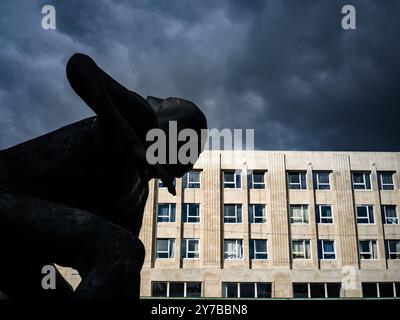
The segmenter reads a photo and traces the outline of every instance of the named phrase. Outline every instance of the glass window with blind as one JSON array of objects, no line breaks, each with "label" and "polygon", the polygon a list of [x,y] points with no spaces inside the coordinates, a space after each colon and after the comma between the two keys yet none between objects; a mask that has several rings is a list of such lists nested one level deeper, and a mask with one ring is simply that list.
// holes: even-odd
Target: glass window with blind
[{"label": "glass window with blind", "polygon": [[248,175],[248,188],[251,189],[265,189],[265,172],[263,171],[253,171],[249,174]]},{"label": "glass window with blind", "polygon": [[395,189],[394,184],[394,180],[393,175],[394,177],[394,172],[379,172],[378,174],[379,186],[380,190],[393,190]]},{"label": "glass window with blind", "polygon": [[200,204],[196,203],[184,203],[182,206],[182,215],[183,215],[182,219],[184,223],[200,223]]},{"label": "glass window with blind", "polygon": [[378,259],[378,255],[377,240],[360,240],[359,243],[359,251],[360,257],[363,261],[364,260]]},{"label": "glass window with blind", "polygon": [[317,219],[316,220],[317,223],[326,224],[332,224],[333,222],[332,208],[331,205],[317,205],[316,210]]},{"label": "glass window with blind", "polygon": [[313,172],[313,179],[314,189],[317,190],[330,190],[330,172],[328,171],[317,171]]},{"label": "glass window with blind", "polygon": [[249,223],[266,223],[266,206],[263,204],[250,204],[249,207]]},{"label": "glass window with blind", "polygon": [[224,259],[229,260],[235,260],[242,259],[243,257],[243,240],[241,239],[225,239],[224,242]]},{"label": "glass window with blind", "polygon": [[171,238],[161,238],[156,240],[156,257],[160,259],[166,259],[173,258],[174,256],[174,249],[175,239]]},{"label": "glass window with blind", "polygon": [[183,176],[182,180],[183,184],[183,188],[199,189],[200,188],[200,184],[201,172],[198,170],[193,170],[188,172]]},{"label": "glass window with blind", "polygon": [[295,259],[309,259],[311,258],[310,241],[311,240],[292,240],[292,258]]},{"label": "glass window with blind", "polygon": [[240,204],[225,204],[224,207],[224,223],[242,223],[242,205]]},{"label": "glass window with blind", "polygon": [[384,224],[398,224],[397,210],[395,205],[382,205],[382,220]]},{"label": "glass window with blind", "polygon": [[370,172],[353,172],[352,175],[353,185],[353,189],[356,190],[369,190],[371,189],[371,185]]},{"label": "glass window with blind", "polygon": [[263,259],[268,259],[268,251],[267,240],[256,239],[252,239],[251,241],[250,239],[250,259],[258,260]]},{"label": "glass window with blind", "polygon": [[176,216],[176,204],[170,203],[159,203],[157,207],[157,222],[175,222]]},{"label": "glass window with blind", "polygon": [[288,185],[289,189],[307,189],[306,177],[306,173],[304,172],[288,172]]},{"label": "glass window with blind", "polygon": [[309,223],[308,212],[308,205],[290,205],[290,222],[293,224],[305,224]]},{"label": "glass window with blind", "polygon": [[356,207],[357,223],[360,224],[374,224],[375,222],[374,215],[373,206],[369,205],[357,205]]},{"label": "glass window with blind", "polygon": [[223,173],[223,182],[224,188],[235,189],[240,189],[241,187],[241,171],[239,170],[234,171],[232,170],[224,170]]}]

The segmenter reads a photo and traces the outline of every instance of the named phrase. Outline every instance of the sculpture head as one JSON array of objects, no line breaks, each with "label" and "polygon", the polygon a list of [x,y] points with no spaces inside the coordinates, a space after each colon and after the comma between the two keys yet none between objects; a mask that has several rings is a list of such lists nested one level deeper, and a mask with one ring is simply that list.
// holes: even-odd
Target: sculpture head
[{"label": "sculpture head", "polygon": [[[164,99],[148,96],[147,100],[155,112],[158,117],[160,129],[161,129],[165,132],[167,139],[167,149],[169,148],[168,144],[169,138],[169,121],[176,121],[177,125],[177,133],[184,129],[191,129],[195,131],[198,138],[197,152],[198,156],[204,149],[205,139],[201,139],[201,129],[207,129],[207,121],[203,112],[193,103],[184,99],[172,97]],[[180,163],[178,158],[177,164],[171,164],[168,158],[169,151],[167,154],[167,163],[163,166],[172,177],[181,177],[193,168],[193,163],[185,164]],[[184,141],[177,141],[177,151],[186,142]]]}]

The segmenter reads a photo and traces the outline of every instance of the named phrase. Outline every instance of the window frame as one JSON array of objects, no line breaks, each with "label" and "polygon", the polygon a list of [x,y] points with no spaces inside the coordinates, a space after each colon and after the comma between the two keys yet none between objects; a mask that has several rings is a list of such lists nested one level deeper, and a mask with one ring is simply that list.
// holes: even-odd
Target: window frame
[{"label": "window frame", "polygon": [[[318,244],[317,242],[318,250],[318,258],[321,260],[336,260],[336,245],[335,240],[327,239],[318,239]],[[333,246],[333,252],[325,251],[325,246],[324,246],[326,242],[332,242]],[[327,258],[326,255],[332,255],[335,257],[331,258]],[[321,256],[320,254],[321,252]]]},{"label": "window frame", "polygon": [[[223,170],[222,174],[223,176],[223,188],[226,189],[238,189],[236,190],[242,189],[242,171],[240,170]],[[233,174],[233,181],[226,181],[225,176],[225,174]],[[228,186],[228,184],[234,185],[233,186]]]},{"label": "window frame", "polygon": [[[250,246],[250,259],[253,260],[268,260],[268,240],[266,239],[251,239]],[[263,251],[257,252],[256,249],[256,242],[258,242],[259,241],[265,242],[265,250],[267,251]],[[265,255],[265,258],[257,258],[257,255]]]},{"label": "window frame", "polygon": [[[354,171],[356,172],[352,172],[352,182],[353,190],[362,190],[360,191],[367,190],[372,190],[371,177],[371,172],[367,171]],[[363,178],[363,182],[361,183],[357,182],[357,184],[354,180],[354,176],[358,174],[362,174]],[[365,186],[360,188],[355,186]],[[368,180],[367,178],[368,176]]]},{"label": "window frame", "polygon": [[[314,189],[317,190],[331,190],[331,171],[314,171],[313,174]],[[320,175],[323,174],[327,174],[328,178],[328,183],[322,182],[319,181]],[[322,188],[319,186],[327,186],[327,188]]]},{"label": "window frame", "polygon": [[[176,221],[176,204],[174,203],[157,203],[157,223],[175,223]],[[168,215],[160,215],[160,211],[159,210],[160,206],[165,206],[168,205]],[[159,219],[163,217],[168,217],[168,221],[160,221]],[[174,210],[171,209],[174,208]],[[173,219],[171,218],[172,216],[173,218]]]},{"label": "window frame", "polygon": [[[200,223],[201,215],[201,207],[200,203],[184,203],[182,204],[183,210],[182,209],[183,219],[183,223],[198,224]],[[198,211],[197,209],[198,215],[196,216],[191,216],[190,214],[190,210],[189,208],[191,205],[196,206],[198,207]],[[198,221],[194,222],[193,221],[189,221],[189,218],[197,218]]]},{"label": "window frame", "polygon": [[[229,260],[233,261],[238,260],[243,260],[244,258],[244,256],[243,239],[224,239],[224,260]],[[228,257],[232,255],[232,254],[233,253],[226,250],[226,246],[227,242],[231,242],[235,241],[235,249],[236,247],[235,256],[237,258],[232,258]]]},{"label": "window frame", "polygon": [[[359,259],[362,260],[379,260],[379,252],[378,241],[375,239],[361,239],[363,240],[359,240]],[[368,243],[369,251],[362,251],[362,247],[361,242],[367,242],[368,240]],[[371,258],[366,258],[362,256],[364,255],[369,255],[367,254],[371,255]],[[374,255],[375,251],[376,251],[376,256]],[[373,250],[375,245],[375,249],[377,250]]]},{"label": "window frame", "polygon": [[[200,239],[198,238],[185,238],[181,239],[181,252],[182,250],[181,258],[185,259],[196,260],[200,258]],[[197,251],[193,251],[189,250],[189,243],[192,242],[196,242],[198,250]],[[192,253],[195,255],[192,257],[190,257],[189,254]]]},{"label": "window frame", "polygon": [[[312,257],[311,241],[308,239],[293,239],[291,244],[292,260],[310,260]],[[301,252],[295,252],[293,248],[294,248],[294,243],[296,242],[302,242],[303,246],[303,252],[304,256],[303,258],[295,257],[296,253],[297,255]],[[307,258],[307,244],[308,246],[308,252],[309,256]]]},{"label": "window frame", "polygon": [[[317,219],[317,223],[320,224],[333,224],[334,222],[333,214],[332,205],[324,204],[317,204],[316,207]],[[330,213],[331,213],[330,217],[328,216],[322,216],[322,207],[329,207],[330,209]],[[326,220],[330,219],[331,222],[322,222],[324,218]]]},{"label": "window frame", "polygon": [[[224,220],[224,224],[239,224],[243,223],[243,211],[242,204],[236,204],[226,203],[223,208],[224,210],[224,214],[223,216]],[[235,217],[234,215],[235,222],[229,222],[225,220],[233,217],[226,216],[226,212],[228,212],[224,209],[231,206],[234,206],[235,208]],[[237,209],[240,208],[240,210]],[[239,214],[240,212],[240,216]]]},{"label": "window frame", "polygon": [[[249,213],[249,223],[254,224],[263,224],[267,223],[267,215],[266,210],[267,212],[266,205],[264,204],[249,204],[249,209],[248,207]],[[256,214],[256,210],[255,209],[257,205],[257,207],[261,207],[263,208],[262,213],[262,217],[256,217],[255,212]],[[261,219],[261,222],[256,222],[256,219]]]},{"label": "window frame", "polygon": [[[386,259],[391,260],[399,260],[400,258],[400,239],[386,239],[385,241]],[[395,251],[393,253],[390,249],[390,243],[392,242],[398,242],[399,244],[399,251]],[[391,255],[395,255],[397,257],[393,258],[391,257]]]},{"label": "window frame", "polygon": [[[293,190],[307,190],[307,175],[305,171],[288,171],[287,173],[288,185],[288,189]],[[290,176],[293,175],[297,175],[299,178],[299,182],[297,183],[290,182]],[[300,188],[295,188],[292,186],[296,186],[297,184],[299,187]]]},{"label": "window frame", "polygon": [[[175,238],[157,238],[156,241],[156,259],[173,259],[175,256]],[[168,247],[167,251],[160,251],[158,247],[159,245],[159,241],[164,241],[167,240],[168,242]],[[168,257],[160,257],[159,254],[161,253],[167,253],[168,255]]]},{"label": "window frame", "polygon": [[[378,173],[379,189],[382,190],[387,191],[391,191],[395,190],[395,185],[394,176],[395,172],[389,171],[380,171]],[[390,174],[392,182],[393,183],[384,183],[383,178],[383,176],[386,174]],[[385,186],[389,186],[389,188],[385,188]]]},{"label": "window frame", "polygon": [[[382,212],[382,216],[384,225],[385,224],[391,225],[395,225],[399,224],[399,220],[397,212],[397,206],[395,205],[383,205],[381,206]],[[394,209],[395,217],[388,217],[387,215],[387,211],[388,207],[393,207]],[[395,222],[388,223],[389,220],[394,220]]]},{"label": "window frame", "polygon": [[[221,297],[225,299],[232,299],[243,298],[241,295],[241,284],[252,284],[254,288],[254,298],[257,299],[268,299],[272,298],[272,283],[270,282],[230,282],[224,281],[222,282],[221,283]],[[270,297],[259,297],[258,286],[261,285],[265,285],[269,286],[270,292]],[[236,287],[236,293],[237,293],[235,297],[227,297],[226,290],[227,292],[227,286],[230,285],[234,287]]]},{"label": "window frame", "polygon": [[[184,179],[183,188],[186,189],[200,189],[201,187],[201,179],[202,171],[200,170],[189,170],[184,176],[183,181]],[[198,181],[191,181],[191,177],[194,173],[198,174]]]},{"label": "window frame", "polygon": [[[366,204],[368,205],[362,204],[360,205],[356,205],[356,220],[357,224],[361,224],[363,225],[367,224],[368,225],[372,225],[376,224],[376,220],[374,206],[372,205]],[[360,218],[358,209],[361,208],[367,208],[366,210],[367,216],[365,217],[361,217]],[[361,219],[367,219],[368,222],[360,222]],[[372,222],[370,221],[373,220]]]},{"label": "window frame", "polygon": [[[151,284],[151,297],[170,298],[177,298],[175,297],[171,297],[170,294],[170,284],[173,283],[183,283],[184,285],[184,298],[192,298],[192,296],[189,297],[188,294],[187,290],[188,288],[188,284],[197,283],[195,284],[200,284],[200,296],[198,297],[202,297],[203,295],[203,283],[200,281],[152,281]],[[154,296],[153,292],[154,288],[154,284],[156,284],[157,283],[166,284],[167,288],[166,292],[166,296]]]},{"label": "window frame", "polygon": [[[248,179],[249,185],[249,189],[260,190],[264,189],[266,188],[265,177],[266,171],[256,170],[252,170],[250,174],[247,176],[250,176],[250,179]],[[262,175],[263,180],[262,182],[258,182],[254,181],[254,175],[257,174]],[[255,187],[255,186],[259,186],[260,187]]]},{"label": "window frame", "polygon": [[293,298],[296,298],[301,299],[301,297],[295,297],[295,293],[294,286],[297,285],[307,285],[307,299],[314,299],[317,297],[312,297],[311,286],[313,284],[323,284],[324,286],[324,299],[337,299],[338,297],[329,297],[328,291],[329,292],[328,286],[332,284],[333,285],[339,285],[339,294],[339,298],[342,297],[342,284],[339,282],[293,282],[292,285],[292,292]]},{"label": "window frame", "polygon": [[[309,219],[308,204],[290,204],[289,206],[290,220],[290,224],[309,224]],[[293,213],[292,209],[295,207],[301,207],[301,218],[302,218],[301,222],[298,222],[294,221],[294,218],[292,214]],[[306,216],[306,220],[305,218]]]},{"label": "window frame", "polygon": [[[166,189],[167,187],[163,185],[163,183],[161,179],[158,179],[158,188],[161,189]],[[174,176],[173,182],[173,184],[176,188],[176,178]]]}]

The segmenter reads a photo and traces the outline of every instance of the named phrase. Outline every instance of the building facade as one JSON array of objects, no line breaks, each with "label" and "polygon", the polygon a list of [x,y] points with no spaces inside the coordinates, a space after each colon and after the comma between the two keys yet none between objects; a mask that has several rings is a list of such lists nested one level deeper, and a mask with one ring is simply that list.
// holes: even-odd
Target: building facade
[{"label": "building facade", "polygon": [[177,196],[173,196],[157,181],[150,181],[150,192],[145,211],[140,237],[147,249],[142,274],[141,295],[145,297],[253,297],[257,298],[328,297],[400,297],[400,153],[370,152],[205,151],[196,163],[194,170],[181,179],[176,180]]}]

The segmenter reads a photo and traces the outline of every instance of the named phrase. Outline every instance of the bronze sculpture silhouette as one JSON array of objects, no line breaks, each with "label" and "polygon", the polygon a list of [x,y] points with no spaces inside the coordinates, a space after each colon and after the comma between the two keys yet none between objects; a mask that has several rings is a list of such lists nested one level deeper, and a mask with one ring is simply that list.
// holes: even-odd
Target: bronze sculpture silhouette
[{"label": "bronze sculpture silhouette", "polygon": [[[66,298],[89,299],[128,298],[139,299],[140,273],[144,258],[144,247],[138,238],[148,191],[148,181],[154,178],[160,178],[171,193],[175,195],[174,177],[180,177],[192,168],[192,164],[149,165],[144,154],[149,143],[145,139],[147,131],[153,128],[167,129],[169,120],[177,121],[179,129],[192,128],[200,135],[200,130],[208,128],[204,114],[191,102],[177,98],[162,99],[153,97],[144,98],[122,86],[97,66],[91,58],[83,54],[74,54],[67,63],[67,77],[73,89],[94,112],[96,116],[85,119],[0,152],[0,289],[11,298]],[[56,290],[43,290],[41,283],[43,265],[54,263],[75,268],[81,274],[82,280],[75,292],[58,273]],[[199,143],[199,154],[204,147]]]}]

